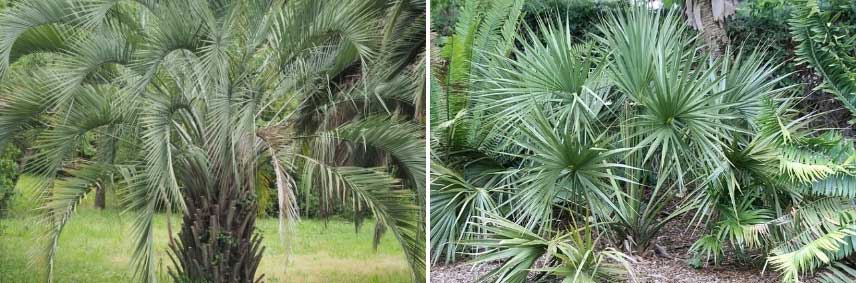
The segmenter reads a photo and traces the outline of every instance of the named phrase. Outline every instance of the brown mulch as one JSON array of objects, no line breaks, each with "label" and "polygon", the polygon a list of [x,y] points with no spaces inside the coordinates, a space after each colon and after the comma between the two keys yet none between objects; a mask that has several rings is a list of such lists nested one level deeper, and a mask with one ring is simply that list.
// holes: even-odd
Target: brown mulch
[{"label": "brown mulch", "polygon": [[489,264],[471,265],[464,262],[460,262],[447,265],[436,265],[431,267],[430,274],[430,283],[455,283],[474,282],[484,274],[488,273],[491,270],[499,266],[499,264]]},{"label": "brown mulch", "polygon": [[[726,259],[720,266],[709,266],[699,269],[695,269],[687,264],[688,256],[687,252],[692,243],[698,238],[700,233],[687,229],[690,225],[687,219],[677,219],[662,229],[657,242],[667,250],[674,258],[668,258],[660,256],[650,256],[645,258],[637,257],[637,261],[633,266],[639,283],[768,283],[779,282],[776,273],[768,270],[762,274],[760,268],[755,266],[744,266]],[[465,262],[460,262],[447,265],[436,265],[431,267],[431,283],[466,283],[473,282],[500,264],[490,264],[472,265]]]}]

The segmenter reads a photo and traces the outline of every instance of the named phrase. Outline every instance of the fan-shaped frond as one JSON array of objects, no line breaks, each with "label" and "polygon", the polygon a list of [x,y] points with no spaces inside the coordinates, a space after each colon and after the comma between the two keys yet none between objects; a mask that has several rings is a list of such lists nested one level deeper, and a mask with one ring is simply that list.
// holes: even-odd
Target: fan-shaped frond
[{"label": "fan-shaped frond", "polygon": [[477,231],[477,225],[473,225],[476,218],[481,217],[487,217],[486,213],[498,213],[497,209],[498,205],[494,197],[496,189],[488,187],[478,187],[470,183],[458,173],[441,165],[436,161],[432,163],[431,224],[431,250],[434,251],[431,262],[437,262],[442,256],[447,263],[455,261],[459,252],[465,251],[461,243],[473,240],[473,237],[484,231]]},{"label": "fan-shaped frond", "polygon": [[634,183],[635,182],[614,173],[613,170],[633,169],[633,167],[617,162],[618,156],[632,149],[626,148],[609,149],[607,140],[588,137],[580,137],[573,133],[563,133],[561,125],[553,126],[539,110],[535,110],[534,115],[520,127],[523,134],[515,141],[522,147],[532,151],[531,155],[524,157],[530,167],[524,170],[526,175],[516,185],[519,189],[512,198],[512,213],[520,214],[519,221],[525,221],[525,227],[532,229],[539,227],[540,231],[549,230],[551,226],[553,206],[560,202],[578,199],[586,201],[602,200],[609,204],[610,200],[606,193],[611,187],[610,182],[615,181]]},{"label": "fan-shaped frond", "polygon": [[481,277],[480,282],[500,282],[519,283],[526,282],[529,271],[540,257],[548,252],[548,241],[522,226],[493,214],[483,217],[477,217],[471,221],[480,226],[485,235],[464,243],[484,250],[477,253],[473,263],[482,263],[498,261],[503,261],[499,267]]}]

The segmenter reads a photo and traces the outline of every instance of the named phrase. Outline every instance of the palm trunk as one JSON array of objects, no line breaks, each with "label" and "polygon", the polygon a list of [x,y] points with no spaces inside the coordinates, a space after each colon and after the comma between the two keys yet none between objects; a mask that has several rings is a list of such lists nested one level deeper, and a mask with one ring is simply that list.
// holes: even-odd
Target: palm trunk
[{"label": "palm trunk", "polygon": [[719,57],[722,53],[724,48],[728,45],[730,41],[725,30],[724,21],[717,21],[713,14],[712,6],[710,1],[700,1],[699,6],[703,26],[702,33],[705,42],[711,53],[715,57]]},{"label": "palm trunk", "polygon": [[685,5],[687,10],[685,11],[690,25],[699,30],[707,48],[714,57],[718,57],[723,53],[723,49],[730,44],[725,27],[725,17],[734,13],[733,3],[722,0],[718,3],[723,11],[720,11],[719,20],[714,13],[712,1],[718,0],[687,0]]},{"label": "palm trunk", "polygon": [[184,199],[187,209],[183,218],[183,223],[176,242],[170,245],[172,254],[170,255],[176,270],[170,269],[169,273],[176,282],[239,283],[261,282],[263,275],[255,280],[255,274],[262,256],[261,235],[255,232],[255,224],[257,205],[253,191],[246,186],[239,186],[227,178],[207,178],[209,172],[196,172],[192,171],[182,173],[182,182],[185,186]]},{"label": "palm trunk", "polygon": [[100,209],[104,209],[106,206],[106,194],[105,190],[101,185],[97,185],[96,187],[94,207]]}]

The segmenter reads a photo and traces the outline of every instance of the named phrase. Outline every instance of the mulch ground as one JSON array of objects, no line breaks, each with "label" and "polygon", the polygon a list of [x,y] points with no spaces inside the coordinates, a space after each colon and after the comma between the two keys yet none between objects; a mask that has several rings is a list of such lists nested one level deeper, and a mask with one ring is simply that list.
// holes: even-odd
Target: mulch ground
[{"label": "mulch ground", "polygon": [[[779,282],[776,273],[769,270],[763,273],[759,267],[741,265],[732,261],[726,260],[720,265],[695,269],[687,264],[687,251],[694,241],[698,238],[699,234],[685,229],[690,226],[685,218],[671,222],[661,231],[661,235],[658,239],[659,244],[664,247],[673,258],[668,258],[660,256],[650,256],[645,258],[637,257],[637,261],[633,266],[639,283],[768,283]],[[447,265],[436,265],[431,268],[431,283],[466,283],[473,282],[497,266],[498,263],[475,265],[460,262]]]}]

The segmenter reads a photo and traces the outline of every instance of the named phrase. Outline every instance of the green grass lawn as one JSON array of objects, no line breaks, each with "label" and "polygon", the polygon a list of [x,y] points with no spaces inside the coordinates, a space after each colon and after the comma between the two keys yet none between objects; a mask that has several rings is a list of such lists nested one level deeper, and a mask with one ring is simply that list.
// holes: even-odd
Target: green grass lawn
[{"label": "green grass lawn", "polygon": [[[385,235],[376,253],[372,247],[372,223],[368,223],[356,234],[353,224],[338,220],[332,220],[326,224],[318,220],[303,220],[298,226],[297,236],[291,241],[293,248],[288,265],[285,249],[279,240],[277,219],[273,218],[257,220],[257,228],[264,236],[265,253],[258,273],[265,274],[266,282],[410,282],[409,268],[399,245],[391,235]],[[129,282],[131,276],[129,263],[134,240],[130,234],[133,215],[120,213],[115,207],[102,210],[92,209],[91,199],[81,204],[81,208],[66,227],[60,240],[58,253],[55,263],[55,282]],[[25,194],[17,198],[10,217],[0,219],[0,282],[21,283],[38,282],[46,268],[42,265],[29,265],[30,259],[28,253],[36,247],[37,231],[36,220],[29,211],[32,205]],[[166,256],[167,246],[166,215],[158,215],[155,224],[156,249],[162,276],[166,276],[166,270],[169,260]],[[173,229],[177,231],[181,218],[173,215]]]}]

